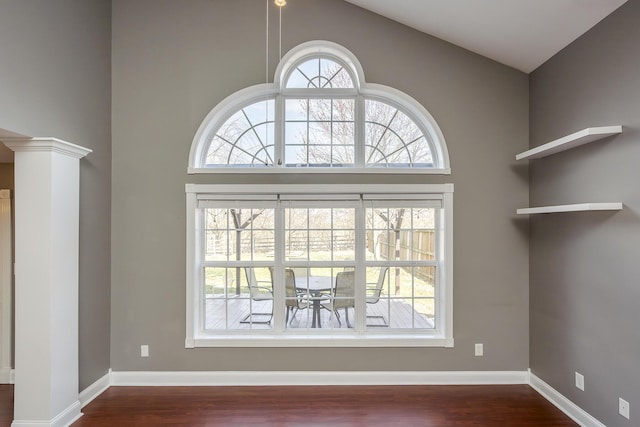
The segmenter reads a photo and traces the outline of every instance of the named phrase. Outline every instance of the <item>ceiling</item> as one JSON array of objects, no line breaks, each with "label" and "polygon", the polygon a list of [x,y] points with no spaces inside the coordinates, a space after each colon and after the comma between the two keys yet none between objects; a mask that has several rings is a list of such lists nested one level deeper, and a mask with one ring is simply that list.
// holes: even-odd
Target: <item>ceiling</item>
[{"label": "ceiling", "polygon": [[627,1],[623,0],[345,0],[354,4],[406,25],[527,73],[532,71]]}]

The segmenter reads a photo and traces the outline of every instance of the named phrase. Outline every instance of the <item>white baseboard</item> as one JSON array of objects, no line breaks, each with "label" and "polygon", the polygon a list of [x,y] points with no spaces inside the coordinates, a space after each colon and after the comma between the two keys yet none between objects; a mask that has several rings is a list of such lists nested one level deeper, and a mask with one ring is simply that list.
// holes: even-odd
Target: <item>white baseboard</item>
[{"label": "white baseboard", "polygon": [[111,385],[116,386],[269,386],[292,385],[455,385],[488,384],[529,384],[529,375],[527,371],[473,371],[413,372],[399,371],[351,372],[293,371],[252,371],[230,372],[205,371],[165,372],[126,371],[111,373]]},{"label": "white baseboard", "polygon": [[80,402],[76,401],[51,420],[14,420],[11,425],[11,427],[67,427],[77,420],[82,416]]},{"label": "white baseboard", "polygon": [[111,377],[112,373],[110,368],[109,371],[102,377],[89,386],[79,393],[79,399],[82,408],[83,408],[101,394],[109,388],[111,384]]},{"label": "white baseboard", "polygon": [[[79,402],[83,408],[111,386],[274,386],[297,385],[484,385],[507,384],[528,384],[546,399],[583,427],[607,427],[529,371],[364,371],[230,371],[110,371],[79,394]],[[43,427],[41,423],[23,422],[16,424],[15,420],[11,427]]]},{"label": "white baseboard", "polygon": [[13,384],[14,382],[14,371],[15,370],[10,367],[2,367],[4,368],[0,368],[0,384]]},{"label": "white baseboard", "polygon": [[578,424],[583,427],[606,427],[606,426],[579,407],[548,384],[534,374],[530,372],[530,386],[543,396],[546,399],[557,407]]}]

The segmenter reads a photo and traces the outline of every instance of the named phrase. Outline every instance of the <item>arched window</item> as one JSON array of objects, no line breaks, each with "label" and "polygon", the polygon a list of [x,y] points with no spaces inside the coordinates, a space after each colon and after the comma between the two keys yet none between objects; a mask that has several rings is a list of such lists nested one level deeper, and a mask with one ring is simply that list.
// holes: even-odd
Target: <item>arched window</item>
[{"label": "arched window", "polygon": [[189,173],[334,173],[335,183],[264,184],[262,175],[245,176],[245,184],[186,184],[187,244],[186,347],[231,346],[453,346],[452,306],[453,184],[412,184],[410,179],[384,184],[353,183],[343,173],[451,173],[445,141],[435,120],[415,99],[395,89],[365,82],[363,70],[351,52],[334,43],[315,40],[292,49],[277,66],[273,84],[263,84],[240,90],[219,103],[207,116],[196,133],[189,157]]},{"label": "arched window", "polygon": [[375,172],[450,173],[449,159],[443,135],[434,119],[422,105],[406,94],[385,86],[365,83],[363,70],[353,54],[340,45],[325,41],[313,41],[295,47],[282,59],[276,71],[273,84],[256,85],[232,94],[213,109],[201,124],[192,143],[189,161],[189,173],[204,173],[241,171],[272,172],[331,171],[364,173]]}]

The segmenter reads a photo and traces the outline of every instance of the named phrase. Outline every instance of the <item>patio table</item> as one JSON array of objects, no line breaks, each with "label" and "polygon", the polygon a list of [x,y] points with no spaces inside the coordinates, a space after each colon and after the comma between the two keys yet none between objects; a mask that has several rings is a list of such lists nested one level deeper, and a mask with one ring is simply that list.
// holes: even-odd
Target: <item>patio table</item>
[{"label": "patio table", "polygon": [[326,295],[321,295],[325,292],[330,292],[334,286],[334,281],[332,277],[324,276],[304,276],[300,277],[296,277],[295,281],[296,291],[307,291],[313,303],[312,313],[313,311],[312,328],[321,328],[320,314],[321,306],[321,301],[330,298]]}]

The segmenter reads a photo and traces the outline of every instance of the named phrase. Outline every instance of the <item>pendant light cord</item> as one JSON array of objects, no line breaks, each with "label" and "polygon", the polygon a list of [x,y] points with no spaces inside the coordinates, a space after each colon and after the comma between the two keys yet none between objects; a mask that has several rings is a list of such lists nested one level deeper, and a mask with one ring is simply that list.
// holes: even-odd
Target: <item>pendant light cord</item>
[{"label": "pendant light cord", "polygon": [[282,58],[282,7],[280,7],[279,10],[279,60],[283,59]]},{"label": "pendant light cord", "polygon": [[269,16],[270,0],[266,0],[266,35],[265,40],[266,38],[265,53],[265,83],[268,84],[269,82]]}]

